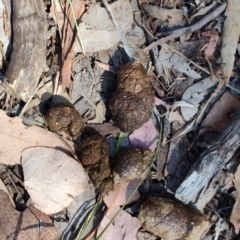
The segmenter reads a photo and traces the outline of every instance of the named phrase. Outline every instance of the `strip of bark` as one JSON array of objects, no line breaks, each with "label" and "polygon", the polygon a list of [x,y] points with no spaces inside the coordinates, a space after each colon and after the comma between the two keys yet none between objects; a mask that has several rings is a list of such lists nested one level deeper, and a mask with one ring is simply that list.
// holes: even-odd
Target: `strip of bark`
[{"label": "strip of bark", "polygon": [[190,202],[201,190],[204,186],[208,185],[209,182],[214,175],[227,164],[234,154],[240,145],[240,108],[234,116],[228,125],[219,135],[216,140],[214,144],[208,148],[204,150],[197,160],[187,177],[176,191],[175,197],[185,203]]},{"label": "strip of bark", "polygon": [[185,33],[191,33],[201,28],[209,22],[211,21],[224,11],[226,7],[227,3],[225,2],[222,4],[221,4],[213,10],[211,11],[203,17],[198,21],[186,27],[181,28],[171,31],[168,35],[168,36],[162,38],[152,43],[147,47],[143,50],[145,51],[148,51],[161,44],[165,43],[170,40],[172,40],[179,37]]},{"label": "strip of bark", "polygon": [[34,93],[40,77],[45,66],[46,58],[46,46],[47,24],[46,15],[44,7],[44,2],[41,0],[12,0],[12,16],[13,44],[10,62],[7,69],[6,76],[10,86],[11,86],[19,98],[25,101]]}]

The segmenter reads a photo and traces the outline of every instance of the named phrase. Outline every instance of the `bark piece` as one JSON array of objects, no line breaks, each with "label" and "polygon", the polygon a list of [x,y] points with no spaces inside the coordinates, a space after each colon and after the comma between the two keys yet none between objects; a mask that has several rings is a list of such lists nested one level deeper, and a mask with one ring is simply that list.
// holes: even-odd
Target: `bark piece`
[{"label": "bark piece", "polygon": [[228,3],[225,14],[226,15],[226,19],[223,26],[221,54],[222,60],[221,66],[224,78],[224,80],[227,84],[231,76],[234,65],[235,58],[235,54],[238,42],[240,31],[240,15],[239,17],[240,6],[238,0],[230,0],[232,1],[228,1]]},{"label": "bark piece", "polygon": [[16,93],[23,101],[27,101],[28,99],[34,92],[44,67],[46,59],[46,44],[47,22],[43,1],[20,0],[18,1],[12,1],[12,5],[13,45],[10,62],[6,73],[6,77],[8,80],[10,85]]},{"label": "bark piece", "polygon": [[219,135],[216,140],[214,144],[204,150],[190,171],[187,177],[176,191],[175,197],[185,203],[187,203],[195,196],[199,193],[204,186],[208,184],[211,179],[232,157],[239,146],[240,142],[240,110],[238,110],[228,125]]}]

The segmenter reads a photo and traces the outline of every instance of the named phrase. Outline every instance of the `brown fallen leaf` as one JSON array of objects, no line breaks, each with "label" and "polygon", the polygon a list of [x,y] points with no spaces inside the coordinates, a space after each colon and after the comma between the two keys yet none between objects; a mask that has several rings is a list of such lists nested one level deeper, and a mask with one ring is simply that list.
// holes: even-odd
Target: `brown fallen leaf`
[{"label": "brown fallen leaf", "polygon": [[61,151],[53,148],[43,147],[32,147],[22,151],[22,158],[21,162],[24,176],[24,185],[32,200],[35,207],[47,214],[54,214],[60,212],[70,205],[74,198],[80,195],[86,188],[89,181],[90,181],[82,165],[72,158]]},{"label": "brown fallen leaf", "polygon": [[239,216],[240,208],[240,165],[239,165],[234,175],[235,177],[236,178],[232,179],[234,183],[235,187],[237,193],[234,206],[232,210],[232,212],[230,217],[230,221],[234,226],[236,235],[237,234],[239,233],[240,225],[240,214]]},{"label": "brown fallen leaf", "polygon": [[57,240],[58,238],[57,233],[54,227],[50,218],[46,215],[36,210],[32,205],[30,208],[26,208],[23,212],[20,212],[15,209],[10,202],[7,194],[0,190],[0,214],[1,218],[0,231],[0,239],[7,239],[11,240],[16,239],[20,240],[37,239],[42,240],[46,239]]},{"label": "brown fallen leaf", "polygon": [[221,66],[224,78],[224,80],[226,83],[228,82],[232,72],[234,64],[235,58],[235,54],[237,47],[240,31],[240,7],[239,0],[230,0],[232,1],[228,1],[227,7],[225,12],[226,18],[225,22],[224,23],[222,35],[222,44],[221,53],[222,61]]},{"label": "brown fallen leaf", "polygon": [[[67,1],[65,12],[66,14],[64,21],[62,32],[63,37],[62,42],[62,62],[63,64],[61,70],[61,77],[63,88],[64,89],[69,86],[71,77],[71,71],[74,55],[73,51],[72,53],[72,48],[75,37],[75,29],[73,13],[69,3],[69,1]],[[81,0],[72,0],[71,2],[75,17],[79,20],[85,10],[85,2]]]},{"label": "brown fallen leaf", "polygon": [[[21,118],[16,117],[12,118],[8,117],[4,111],[0,110],[0,122],[2,123],[0,127],[0,163],[8,164],[9,165],[20,164],[21,152],[28,147],[39,146],[54,147],[52,148],[60,149],[70,155],[71,155],[70,151],[61,139],[51,132],[45,129],[35,126],[28,127],[23,124]],[[73,149],[73,143],[69,141],[66,141],[71,148]]]}]

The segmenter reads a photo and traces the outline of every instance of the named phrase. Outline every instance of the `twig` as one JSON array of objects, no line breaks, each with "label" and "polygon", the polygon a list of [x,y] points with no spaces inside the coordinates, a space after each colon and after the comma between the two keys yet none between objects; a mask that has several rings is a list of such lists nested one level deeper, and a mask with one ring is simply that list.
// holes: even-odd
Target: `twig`
[{"label": "twig", "polygon": [[198,21],[186,27],[181,28],[171,31],[168,36],[162,38],[155,42],[154,42],[144,49],[144,51],[148,51],[155,47],[168,41],[173,39],[177,38],[185,33],[191,33],[202,27],[215,18],[225,10],[227,3],[225,2],[222,4],[221,4],[214,9],[212,10]]},{"label": "twig", "polygon": [[191,123],[186,126],[181,132],[177,134],[171,139],[168,142],[173,140],[174,139],[182,136],[186,134],[192,130],[196,130],[196,125],[197,127],[199,123],[200,124],[206,112],[206,109],[210,106],[211,100],[219,95],[224,87],[225,86],[223,81],[221,80],[218,85],[217,87],[200,111],[198,115],[191,121]]},{"label": "twig", "polygon": [[192,64],[201,70],[210,75],[210,72],[199,65],[193,61],[189,59],[184,55],[173,47],[165,43],[159,45],[162,45],[160,46],[166,47],[172,51],[173,52],[177,54],[182,57],[190,63]]},{"label": "twig", "polygon": [[59,80],[60,72],[58,71],[54,79],[53,86],[53,95],[57,95],[59,83]]},{"label": "twig", "polygon": [[97,61],[94,62],[99,66],[97,67],[99,67],[114,74],[117,74],[117,69],[114,67],[110,65]]},{"label": "twig", "polygon": [[[159,59],[159,51],[157,47],[151,49],[151,54],[154,62],[155,70],[156,73],[158,78],[159,78],[159,77],[164,75],[163,72],[163,68],[162,64]],[[147,28],[146,23],[147,25],[149,23],[147,22],[144,24],[142,24],[142,28],[147,32],[146,37],[148,44],[152,43],[153,39],[156,39],[156,37],[154,37],[150,30]]]},{"label": "twig", "polygon": [[26,110],[29,104],[39,89],[43,87],[45,83],[46,82],[40,82],[40,83],[37,87],[33,93],[29,98],[25,105],[24,106],[24,107],[21,112],[19,116],[21,119]]},{"label": "twig", "polygon": [[109,5],[106,0],[102,0],[103,5],[104,3],[105,8],[109,15],[115,27],[122,42],[124,49],[126,52],[131,63],[132,62],[134,61],[134,59],[131,53],[129,44],[128,43],[125,37],[125,36],[120,28],[118,23],[115,18]]}]

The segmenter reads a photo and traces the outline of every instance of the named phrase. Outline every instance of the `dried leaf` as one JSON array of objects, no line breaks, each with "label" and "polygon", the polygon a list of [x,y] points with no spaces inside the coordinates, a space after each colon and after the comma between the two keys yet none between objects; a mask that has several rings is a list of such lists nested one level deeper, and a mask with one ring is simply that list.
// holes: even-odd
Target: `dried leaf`
[{"label": "dried leaf", "polygon": [[237,97],[233,95],[228,91],[227,90],[218,100],[211,109],[210,111],[204,120],[201,125],[201,129],[199,134],[201,134],[206,131],[208,130],[220,132],[227,125],[235,111],[240,107],[240,97]]},{"label": "dried leaf", "polygon": [[[77,19],[81,19],[80,18],[85,10],[85,2],[81,0],[71,0],[74,13],[72,11],[71,7],[69,5],[69,1],[67,1],[67,15],[64,19],[63,31],[62,48],[62,60],[63,64],[61,70],[61,76],[63,88],[64,89],[69,86],[71,77],[71,69],[73,61],[74,55],[72,51],[72,46],[74,41],[75,35],[74,29],[75,29],[73,13]],[[79,41],[77,38],[77,42],[79,45]]]},{"label": "dried leaf", "polygon": [[177,9],[175,8],[171,9],[158,7],[155,5],[146,4],[142,4],[143,9],[148,13],[151,17],[156,18],[162,21],[163,22],[167,22],[169,27],[176,26],[183,26],[183,22],[182,21],[184,18],[181,9]]},{"label": "dried leaf", "polygon": [[155,105],[158,105],[156,106],[160,105],[165,106],[163,107],[168,108],[168,104],[164,101],[156,97],[155,98]]},{"label": "dried leaf", "polygon": [[0,178],[0,193],[2,191],[8,194],[10,202],[11,202],[12,206],[16,207],[15,206],[15,204],[10,194],[9,193],[9,192],[2,180]]},{"label": "dried leaf", "polygon": [[177,121],[183,124],[185,123],[185,122],[182,117],[178,111],[174,111],[176,112],[171,112],[169,116],[169,122],[172,123],[173,121]]},{"label": "dried leaf", "polygon": [[239,165],[234,175],[236,177],[233,180],[235,188],[236,188],[237,195],[235,201],[234,208],[233,206],[232,212],[230,217],[230,221],[234,226],[236,235],[237,234],[239,233],[240,225],[240,218],[239,214],[240,210],[240,165]]},{"label": "dried leaf", "polygon": [[100,97],[101,88],[100,79],[96,77],[91,65],[90,60],[85,57],[84,57],[73,63],[72,70],[73,71],[72,76],[74,81],[70,84],[70,95],[73,103],[75,107],[79,112],[81,115],[85,114],[88,110],[94,108],[96,111],[96,106],[95,106],[97,102],[101,101],[101,95]]},{"label": "dried leaf", "polygon": [[86,122],[90,124],[91,123],[103,123],[104,120],[105,122],[105,116],[103,119],[103,115],[104,117],[106,113],[106,108],[102,101],[100,101],[97,105],[96,107],[97,111],[96,110],[96,115],[95,119],[89,120]]},{"label": "dried leaf", "polygon": [[182,101],[183,100],[193,105],[193,108],[185,107],[181,107],[181,111],[183,118],[187,121],[189,121],[198,111],[199,105],[200,107],[200,102],[203,101],[205,95],[209,92],[206,91],[216,83],[215,81],[212,81],[211,77],[209,77],[196,83],[187,88],[182,97]]},{"label": "dried leaf", "polygon": [[1,19],[0,24],[0,41],[1,45],[0,58],[0,62],[2,67],[3,58],[4,60],[6,57],[7,49],[9,45],[9,40],[8,33],[7,33],[5,28],[8,24],[8,22],[4,22],[4,14],[6,10],[6,13],[10,15],[10,13],[7,13],[7,11],[4,5],[2,0],[0,2],[1,16],[0,14]]},{"label": "dried leaf", "polygon": [[[26,209],[22,212],[17,211],[12,205],[9,200],[8,195],[2,191],[0,191],[0,203],[1,201],[0,210],[1,221],[0,228],[0,239],[7,239],[11,240],[16,239],[20,240],[31,239],[58,239],[57,233],[54,227],[50,218],[46,215],[38,211],[32,206]],[[41,226],[41,228],[38,227]]]},{"label": "dried leaf", "polygon": [[171,51],[171,50],[164,47],[162,47],[162,48],[160,51],[159,58],[162,64],[167,68],[171,68],[175,69],[175,70],[186,74],[187,75],[196,79],[198,79],[202,76],[196,72],[197,71],[192,70],[188,63],[187,64],[186,59]]},{"label": "dried leaf", "polygon": [[[206,6],[203,7],[190,17],[190,22],[192,22],[194,18],[196,18],[198,16],[203,16],[209,12],[211,10],[216,7],[218,3],[216,2],[212,2],[210,5]],[[201,7],[201,4],[203,5],[204,4],[203,2],[201,3],[199,4],[198,9]]]},{"label": "dried leaf", "polygon": [[[8,117],[4,111],[0,110],[0,122],[2,123],[0,127],[0,162],[5,164],[12,165],[21,163],[20,162],[21,155],[21,151],[29,147],[37,146],[41,146],[52,147],[58,149],[60,149],[68,154],[71,154],[64,143],[61,139],[51,132],[44,129],[36,126],[28,127],[23,124],[21,118],[16,117],[12,118]],[[73,149],[73,143],[69,141],[66,141],[71,148]]]},{"label": "dried leaf", "polygon": [[75,197],[79,196],[85,189],[89,179],[80,163],[62,152],[53,148],[39,147],[34,147],[26,149],[22,153],[22,159],[21,161],[23,169],[25,187],[32,199],[35,207],[48,214],[53,214],[61,211],[69,205]]},{"label": "dried leaf", "polygon": [[[132,217],[130,214],[125,211],[121,210],[117,216],[114,221],[107,229],[104,233],[101,238],[101,240],[110,240],[115,239],[128,240],[132,240],[135,238],[139,228],[141,227],[141,225],[139,221],[136,217]],[[98,229],[97,236],[100,234],[114,216],[119,210],[120,209],[118,206],[114,206],[116,207],[110,209],[104,217]]]},{"label": "dried leaf", "polygon": [[136,148],[140,148],[149,149],[153,151],[155,150],[157,144],[158,138],[158,132],[155,127],[151,118],[149,121],[144,124],[143,125],[143,126],[133,132],[129,137],[130,142],[133,147]]},{"label": "dried leaf", "polygon": [[225,12],[226,18],[225,22],[224,23],[222,35],[222,44],[221,53],[222,61],[221,65],[224,77],[225,82],[228,82],[231,75],[235,59],[235,54],[237,46],[240,33],[240,5],[238,0],[230,0],[232,1],[228,1],[227,7]]},{"label": "dried leaf", "polygon": [[[105,8],[101,7],[101,2],[96,4],[92,4],[82,18],[82,23],[79,24],[79,28],[85,49],[86,52],[94,52],[109,48],[117,43],[120,39],[118,34],[112,22],[109,18],[109,16]],[[115,18],[118,22],[121,29],[123,33],[130,29],[133,21],[133,12],[131,4],[125,0],[120,0],[113,2],[110,6]],[[82,52],[81,48],[80,48],[78,43],[75,40],[74,47],[74,52]]]},{"label": "dried leaf", "polygon": [[201,33],[201,34],[203,38],[203,39],[208,38],[209,38],[209,43],[205,46],[204,50],[205,56],[209,59],[215,58],[214,57],[214,53],[216,49],[217,45],[219,41],[219,33],[215,30],[210,30],[206,31]]},{"label": "dried leaf", "polygon": [[[85,221],[87,216],[94,206],[96,197],[95,190],[92,184],[89,184],[85,191],[80,195],[74,199],[74,200],[67,209],[67,216],[69,217],[69,221],[54,221],[54,225],[57,231],[59,236],[64,236],[64,240],[70,240],[75,238],[78,233],[80,228]],[[88,234],[88,230],[86,230],[84,235],[83,235],[83,239],[85,239],[84,237]],[[92,229],[92,224],[90,223],[88,228]]]},{"label": "dried leaf", "polygon": [[62,31],[64,22],[64,13],[63,11],[64,7],[61,1],[57,0],[53,0],[52,3],[52,7],[51,5],[50,11],[54,19],[57,23],[58,24],[58,28]]},{"label": "dried leaf", "polygon": [[201,49],[209,42],[208,39],[200,39],[202,40],[190,41],[192,42],[187,41],[179,42],[175,41],[177,42],[171,41],[169,42],[169,46],[174,48],[176,50],[183,54],[183,55],[189,59],[197,58],[195,57],[201,55]]},{"label": "dried leaf", "polygon": [[117,69],[110,65],[97,61],[94,62],[99,66],[97,67],[99,67],[103,69],[112,73],[117,74]]},{"label": "dried leaf", "polygon": [[[131,182],[120,185],[115,185],[114,187],[114,191],[109,192],[103,199],[108,208],[116,206],[120,206],[123,205],[133,192],[141,179],[138,179]],[[130,201],[127,203],[131,203],[137,201],[140,197],[140,193],[139,195],[138,190],[132,197]]]}]

